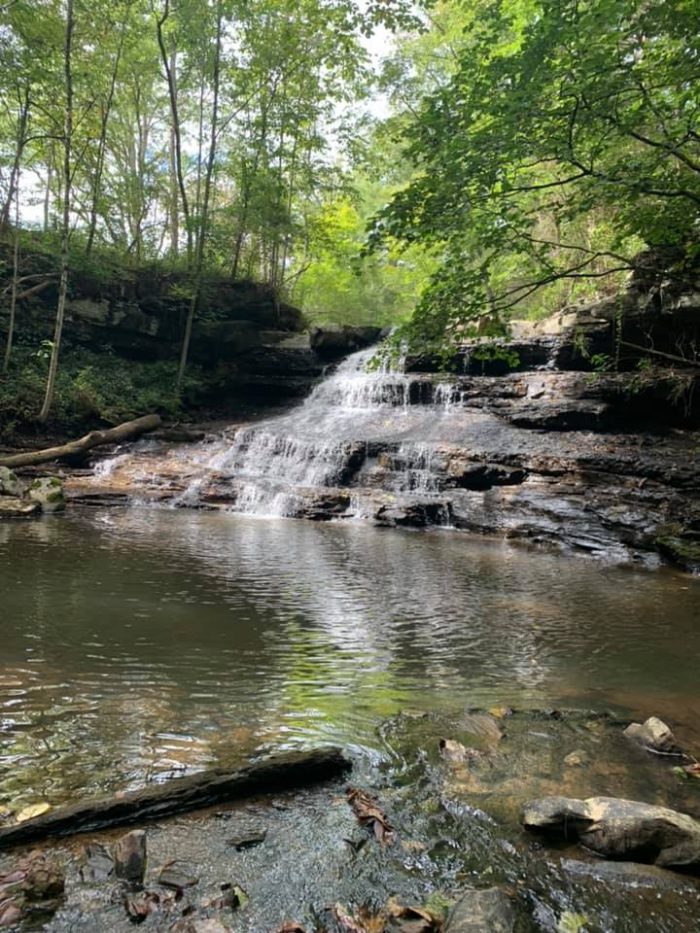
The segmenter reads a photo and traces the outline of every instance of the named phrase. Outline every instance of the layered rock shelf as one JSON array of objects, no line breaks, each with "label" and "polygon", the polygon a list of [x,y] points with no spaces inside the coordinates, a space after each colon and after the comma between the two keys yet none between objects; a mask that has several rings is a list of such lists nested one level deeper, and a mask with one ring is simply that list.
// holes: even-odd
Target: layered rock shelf
[{"label": "layered rock shelf", "polygon": [[[305,402],[285,415],[250,424],[229,427],[200,444],[175,446],[150,441],[99,466],[95,476],[70,483],[72,496],[90,500],[137,495],[174,504],[324,520],[366,520],[382,525],[415,527],[438,526],[565,548],[620,562],[639,562],[654,566],[664,558],[692,572],[700,567],[700,461],[698,454],[697,368],[658,370],[648,367],[631,372],[591,372],[585,356],[579,369],[558,370],[554,358],[535,361],[522,370],[501,375],[447,374],[376,370],[371,348],[348,357],[331,376],[320,382]],[[571,327],[556,338],[558,347],[575,339]],[[552,338],[540,334],[530,338],[537,345]]]}]

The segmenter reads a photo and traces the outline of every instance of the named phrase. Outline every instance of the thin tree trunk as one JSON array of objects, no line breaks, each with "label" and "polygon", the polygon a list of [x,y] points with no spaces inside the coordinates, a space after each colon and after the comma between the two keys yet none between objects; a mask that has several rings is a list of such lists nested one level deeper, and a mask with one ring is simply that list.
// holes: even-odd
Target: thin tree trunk
[{"label": "thin tree trunk", "polygon": [[157,36],[162,62],[168,85],[172,124],[172,135],[173,159],[175,164],[178,187],[186,226],[188,265],[192,260],[192,248],[193,244],[189,205],[184,179],[180,125],[177,94],[176,75],[175,69],[170,65],[175,63],[175,51],[172,60],[168,56],[163,33],[163,27],[170,14],[170,0],[165,0],[163,15],[156,20],[157,28]]},{"label": "thin tree trunk", "polygon": [[13,255],[13,273],[11,287],[8,329],[2,371],[3,377],[8,373],[14,336],[16,312],[19,264],[19,245],[20,241],[19,226],[19,172],[17,178],[17,187],[15,201],[15,221]]},{"label": "thin tree trunk", "polygon": [[108,121],[112,108],[116,87],[117,77],[123,49],[128,13],[126,12],[122,23],[119,43],[112,70],[109,90],[102,114],[95,169],[92,181],[92,202],[91,206],[89,228],[85,252],[87,256],[91,255],[96,231],[98,208],[105,158]]},{"label": "thin tree trunk", "polygon": [[193,323],[201,293],[204,258],[209,222],[209,209],[213,170],[216,152],[219,98],[222,25],[222,11],[221,2],[217,3],[216,41],[213,74],[213,94],[209,151],[207,160],[200,222],[197,243],[197,253],[195,263],[194,287],[186,322],[175,389],[180,391],[187,363]]},{"label": "thin tree trunk", "polygon": [[24,90],[24,96],[18,91],[20,110],[18,121],[15,155],[10,175],[8,193],[0,214],[0,230],[6,230],[9,225],[11,209],[19,183],[20,170],[22,157],[27,138],[27,131],[30,107],[29,90],[28,85]]},{"label": "thin tree trunk", "polygon": [[[179,223],[178,172],[176,154],[175,131],[171,121],[169,136],[169,160],[170,182],[169,224],[170,236],[170,254],[176,258],[179,254],[179,238],[180,234]],[[174,48],[171,53],[170,66],[174,84],[177,88],[177,53]]]},{"label": "thin tree trunk", "polygon": [[53,402],[64,319],[69,273],[69,252],[71,193],[71,168],[73,117],[72,49],[74,21],[73,16],[73,0],[67,0],[66,11],[66,27],[64,53],[65,95],[64,140],[63,155],[63,175],[64,191],[59,292],[53,344],[49,366],[45,397],[39,416],[39,422],[46,422]]},{"label": "thin tree trunk", "polygon": [[51,195],[51,188],[53,177],[53,161],[52,157],[53,149],[52,145],[48,158],[47,169],[46,184],[43,211],[43,228],[45,233],[49,231],[50,219]]}]

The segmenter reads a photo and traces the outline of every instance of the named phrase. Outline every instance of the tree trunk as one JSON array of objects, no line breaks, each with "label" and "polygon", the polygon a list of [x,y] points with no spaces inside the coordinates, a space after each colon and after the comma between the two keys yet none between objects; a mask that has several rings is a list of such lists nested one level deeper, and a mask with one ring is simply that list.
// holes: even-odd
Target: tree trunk
[{"label": "tree trunk", "polygon": [[217,9],[216,42],[212,84],[213,90],[210,142],[205,175],[200,222],[197,240],[197,250],[195,263],[193,292],[188,312],[183,339],[175,390],[180,391],[187,363],[193,323],[201,293],[205,249],[209,223],[209,209],[213,171],[216,153],[220,75],[220,66],[222,31],[222,9],[219,1]]},{"label": "tree trunk", "polygon": [[9,369],[14,336],[16,312],[19,265],[19,244],[20,240],[19,227],[19,172],[17,178],[17,188],[15,202],[15,223],[13,253],[13,272],[11,286],[8,329],[2,369],[2,376],[6,375]]},{"label": "tree trunk", "polygon": [[50,223],[51,193],[51,188],[53,177],[53,161],[52,156],[53,150],[53,146],[50,148],[47,163],[46,184],[43,209],[43,229],[45,233],[49,231]]},{"label": "tree trunk", "polygon": [[[180,234],[179,225],[178,169],[176,155],[175,131],[171,122],[169,137],[169,154],[170,188],[169,222],[170,238],[170,250],[171,256],[176,258],[179,254],[179,238]],[[170,67],[177,94],[177,52],[173,48],[170,59]]]},{"label": "tree trunk", "polygon": [[192,231],[191,227],[189,205],[184,179],[181,138],[175,65],[176,61],[176,50],[169,58],[166,47],[162,28],[170,15],[170,0],[165,0],[162,16],[156,20],[158,42],[163,66],[168,86],[171,115],[171,142],[172,156],[176,171],[177,182],[186,228],[188,265],[192,259]]},{"label": "tree trunk", "polygon": [[12,203],[18,190],[22,157],[27,138],[30,103],[28,85],[24,90],[23,98],[18,90],[20,108],[15,151],[15,155],[10,175],[8,193],[0,214],[0,230],[4,230],[9,226]]},{"label": "tree trunk", "polygon": [[101,191],[101,185],[105,159],[108,120],[112,109],[119,67],[123,49],[128,13],[126,12],[122,23],[119,43],[112,70],[109,90],[102,114],[100,128],[95,169],[92,181],[92,199],[88,234],[85,252],[87,256],[91,255],[96,230],[98,209],[98,203]]},{"label": "tree trunk", "polygon": [[57,460],[73,458],[87,452],[95,447],[111,443],[120,443],[137,437],[160,426],[161,422],[160,416],[156,414],[150,414],[122,424],[110,429],[91,432],[83,437],[60,446],[41,450],[11,455],[7,457],[0,458],[0,465],[12,468],[36,465]]},{"label": "tree trunk", "polygon": [[53,402],[62,334],[68,285],[71,196],[71,154],[73,123],[72,47],[74,22],[73,13],[73,0],[67,0],[66,13],[66,27],[64,53],[65,99],[63,179],[64,191],[59,292],[53,344],[49,366],[45,397],[38,419],[42,423],[47,420]]}]

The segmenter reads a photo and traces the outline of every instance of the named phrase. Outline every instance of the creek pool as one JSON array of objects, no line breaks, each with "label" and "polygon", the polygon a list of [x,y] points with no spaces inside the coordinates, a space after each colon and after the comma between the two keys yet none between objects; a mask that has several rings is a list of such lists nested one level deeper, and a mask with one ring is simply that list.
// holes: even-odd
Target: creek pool
[{"label": "creek pool", "polygon": [[700,581],[669,571],[639,572],[439,531],[420,533],[373,528],[363,524],[320,524],[183,510],[77,508],[62,515],[0,525],[0,804],[64,800],[132,786],[213,765],[236,763],[260,748],[333,742],[371,756],[378,751],[378,725],[405,710],[451,713],[471,707],[554,707],[611,709],[633,716],[661,715],[671,721],[689,745],[700,745]]}]

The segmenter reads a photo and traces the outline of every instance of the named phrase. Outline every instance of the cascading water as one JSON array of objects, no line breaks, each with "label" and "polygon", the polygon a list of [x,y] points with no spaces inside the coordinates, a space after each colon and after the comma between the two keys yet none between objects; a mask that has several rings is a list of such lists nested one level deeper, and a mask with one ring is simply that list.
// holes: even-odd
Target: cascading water
[{"label": "cascading water", "polygon": [[[345,513],[357,516],[366,515],[361,488],[366,486],[375,493],[380,487],[393,493],[431,497],[439,491],[433,470],[437,440],[436,423],[448,416],[459,399],[449,384],[437,391],[427,378],[381,368],[370,367],[376,351],[370,348],[350,356],[294,411],[239,430],[232,443],[217,448],[206,465],[206,476],[195,479],[172,503],[177,506],[197,505],[208,482],[215,490],[214,495],[233,503],[232,509],[250,514],[283,516],[300,514],[309,497],[325,490],[349,487],[352,491]],[[378,459],[374,449],[379,444],[394,451],[390,471]]]}]

